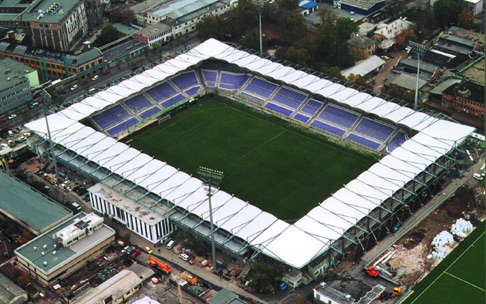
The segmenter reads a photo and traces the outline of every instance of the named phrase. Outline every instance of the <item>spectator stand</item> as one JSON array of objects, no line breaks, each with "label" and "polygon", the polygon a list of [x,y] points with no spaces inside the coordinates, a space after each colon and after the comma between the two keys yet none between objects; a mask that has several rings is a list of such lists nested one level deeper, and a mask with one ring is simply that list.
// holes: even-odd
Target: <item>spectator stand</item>
[{"label": "spectator stand", "polygon": [[255,97],[256,99],[265,101],[268,99],[270,99],[277,89],[279,85],[272,83],[260,78],[254,77],[242,88],[241,93],[245,93],[250,96]]},{"label": "spectator stand", "polygon": [[218,85],[220,77],[220,71],[218,70],[201,70],[201,73],[204,84],[208,87],[214,88]]},{"label": "spectator stand", "polygon": [[197,76],[196,72],[192,70],[192,71],[182,73],[176,76],[171,78],[169,81],[171,83],[180,91],[184,91],[193,87],[197,86],[201,86],[201,84]]},{"label": "spectator stand", "polygon": [[234,73],[223,71],[222,71],[220,75],[220,79],[218,84],[218,88],[225,90],[232,91],[237,91],[241,89],[243,85],[247,82],[250,77],[250,76],[247,75],[242,73]]}]

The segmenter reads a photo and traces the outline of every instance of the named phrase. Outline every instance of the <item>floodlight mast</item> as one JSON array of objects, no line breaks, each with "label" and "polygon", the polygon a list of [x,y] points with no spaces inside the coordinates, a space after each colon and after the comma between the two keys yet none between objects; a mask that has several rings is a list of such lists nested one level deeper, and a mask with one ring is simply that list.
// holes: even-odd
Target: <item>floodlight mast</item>
[{"label": "floodlight mast", "polygon": [[59,178],[57,164],[54,153],[54,148],[53,144],[50,130],[48,120],[48,113],[47,106],[46,102],[42,101],[38,102],[41,103],[43,108],[43,112],[45,119],[47,131],[48,139],[49,146],[47,155],[49,156],[49,154],[50,154],[54,167],[55,174],[56,178]]},{"label": "floodlight mast", "polygon": [[263,9],[265,4],[265,0],[257,0],[255,3],[256,8],[259,16],[259,36],[260,50],[260,54],[263,54],[262,39],[262,24],[261,20]]},{"label": "floodlight mast", "polygon": [[211,198],[214,193],[218,188],[218,187],[221,182],[224,175],[223,172],[204,167],[199,167],[197,174],[198,174],[200,178],[203,183],[203,185],[208,197],[209,209],[210,219],[211,241],[213,262],[213,266],[214,272],[218,271],[215,247],[214,236],[214,228],[212,208]]},{"label": "floodlight mast", "polygon": [[411,53],[417,57],[417,67],[416,86],[414,102],[414,110],[417,110],[418,106],[418,93],[419,85],[420,65],[420,60],[426,52],[426,46],[425,46],[421,44],[410,41],[409,40],[409,44],[411,47]]}]

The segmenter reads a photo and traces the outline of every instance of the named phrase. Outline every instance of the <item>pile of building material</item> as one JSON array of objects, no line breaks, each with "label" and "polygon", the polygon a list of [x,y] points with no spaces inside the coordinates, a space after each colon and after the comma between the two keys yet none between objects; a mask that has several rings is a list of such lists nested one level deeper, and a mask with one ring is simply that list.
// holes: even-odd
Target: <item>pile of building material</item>
[{"label": "pile of building material", "polygon": [[452,234],[447,231],[442,231],[442,232],[435,236],[432,242],[432,246],[434,247],[434,251],[429,255],[426,257],[430,259],[433,258],[443,259],[446,254],[446,250],[444,247],[445,245],[454,243],[454,239]]},{"label": "pile of building material", "polygon": [[463,218],[459,218],[456,222],[456,223],[452,225],[451,230],[451,232],[452,234],[462,238],[466,237],[466,232],[469,232],[473,230],[473,226],[470,221],[464,220]]}]

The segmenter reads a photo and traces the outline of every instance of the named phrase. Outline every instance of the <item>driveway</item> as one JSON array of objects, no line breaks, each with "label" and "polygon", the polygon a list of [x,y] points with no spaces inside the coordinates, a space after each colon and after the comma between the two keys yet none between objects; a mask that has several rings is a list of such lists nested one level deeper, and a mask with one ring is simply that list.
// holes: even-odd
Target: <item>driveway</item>
[{"label": "driveway", "polygon": [[381,92],[383,88],[385,78],[393,67],[397,64],[400,59],[408,57],[408,53],[406,51],[402,50],[403,51],[398,51],[392,52],[394,58],[387,59],[385,65],[375,77],[375,84],[373,88],[374,92]]}]

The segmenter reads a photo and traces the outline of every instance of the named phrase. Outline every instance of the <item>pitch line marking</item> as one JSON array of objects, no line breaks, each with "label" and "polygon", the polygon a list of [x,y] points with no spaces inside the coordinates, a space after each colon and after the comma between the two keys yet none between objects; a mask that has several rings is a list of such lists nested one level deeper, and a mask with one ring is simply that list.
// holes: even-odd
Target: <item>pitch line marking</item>
[{"label": "pitch line marking", "polygon": [[457,260],[458,260],[483,236],[486,232],[483,232],[475,241],[460,254],[460,256],[455,259],[440,275],[419,294],[411,303],[412,304],[416,302],[432,285],[434,285],[437,280],[445,273],[449,270],[449,268],[453,266]]},{"label": "pitch line marking", "polygon": [[443,272],[446,274],[456,279],[461,281],[474,287],[484,292],[486,291],[486,290],[475,285],[469,282],[454,275],[447,272]]}]

